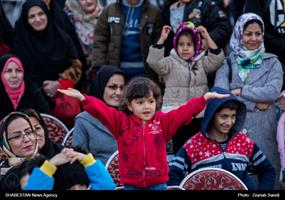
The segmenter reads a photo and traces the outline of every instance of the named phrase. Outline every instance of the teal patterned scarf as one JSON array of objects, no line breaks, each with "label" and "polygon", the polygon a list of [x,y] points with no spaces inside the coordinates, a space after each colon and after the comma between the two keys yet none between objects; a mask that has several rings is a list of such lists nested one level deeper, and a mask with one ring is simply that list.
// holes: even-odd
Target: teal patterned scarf
[{"label": "teal patterned scarf", "polygon": [[245,50],[240,54],[238,55],[237,60],[239,67],[239,69],[238,74],[242,81],[245,82],[247,78],[249,73],[252,69],[257,68],[259,67],[263,60],[264,52],[265,54],[265,49],[263,48],[259,49],[257,50],[259,51],[249,51]]}]

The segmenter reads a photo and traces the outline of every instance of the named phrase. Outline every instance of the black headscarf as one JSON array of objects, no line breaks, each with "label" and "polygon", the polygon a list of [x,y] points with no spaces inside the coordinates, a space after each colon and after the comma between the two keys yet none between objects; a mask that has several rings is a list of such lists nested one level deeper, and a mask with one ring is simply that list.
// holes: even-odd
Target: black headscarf
[{"label": "black headscarf", "polygon": [[103,101],[104,89],[107,83],[111,76],[112,76],[115,74],[120,74],[124,76],[126,82],[126,76],[125,74],[119,67],[107,65],[102,65],[100,69],[98,70],[94,79],[91,85],[90,89],[89,94]]},{"label": "black headscarf", "polygon": [[[25,70],[28,78],[37,83],[38,86],[41,86],[44,80],[58,80],[60,72],[61,74],[65,69],[69,68],[71,64],[71,60],[78,58],[76,50],[74,45],[71,39],[68,34],[59,27],[51,18],[50,13],[45,3],[41,0],[30,0],[25,2],[23,6],[21,15],[19,19],[16,24],[16,34],[14,44],[12,51],[13,52],[20,57],[24,64]],[[48,22],[47,27],[42,31],[35,31],[28,23],[28,13],[31,7],[36,6],[41,8],[47,16]]]},{"label": "black headscarf", "polygon": [[57,144],[49,138],[49,135],[48,130],[44,121],[39,112],[34,109],[30,108],[25,108],[20,111],[31,117],[33,117],[37,119],[42,127],[43,127],[45,135],[45,142],[44,146],[40,149],[39,148],[39,153],[43,155],[49,159],[53,157],[55,155],[59,153],[60,153],[63,148],[63,146],[59,144]]},{"label": "black headscarf", "polygon": [[14,35],[13,29],[6,16],[3,9],[1,2],[0,3],[0,41],[4,42],[4,43],[10,47],[11,47],[13,40],[13,33]]},{"label": "black headscarf", "polygon": [[[23,95],[20,100],[16,109],[17,110],[19,110],[25,107],[33,107],[44,113],[49,113],[49,108],[48,104],[45,100],[41,91],[32,83],[25,78],[26,72],[25,73],[24,77],[25,85],[25,90]],[[7,94],[4,86],[2,82],[2,80],[0,80],[0,120],[2,119],[11,112],[15,110],[12,103]],[[15,55],[11,54],[6,54],[6,55],[0,58],[0,74],[1,74],[5,64],[9,58],[10,59],[11,57],[15,57],[17,58]],[[41,100],[40,104],[36,103]]]}]

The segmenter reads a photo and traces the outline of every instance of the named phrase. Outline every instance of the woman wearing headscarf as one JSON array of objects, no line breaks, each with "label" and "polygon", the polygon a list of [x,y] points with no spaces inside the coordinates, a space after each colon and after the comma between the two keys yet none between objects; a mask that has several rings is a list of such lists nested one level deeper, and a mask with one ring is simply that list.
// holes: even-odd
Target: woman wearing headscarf
[{"label": "woman wearing headscarf", "polygon": [[103,8],[99,0],[91,0],[87,1],[77,0],[67,0],[65,9],[75,27],[76,32],[79,38],[82,49],[86,58],[86,66],[85,73],[86,71],[85,89],[89,90],[90,85],[94,77],[92,74],[92,68],[91,64],[92,60],[92,54],[94,35],[94,31],[98,18],[102,12]]},{"label": "woman wearing headscarf", "polygon": [[[114,137],[110,132],[100,121],[89,114],[88,112],[84,111],[78,115],[75,119],[75,123],[74,130],[72,138],[72,146],[77,146],[87,152],[92,152],[96,159],[100,160],[105,164],[110,156],[117,150],[117,143]],[[97,73],[95,78],[91,86],[89,94],[93,96],[102,100],[108,105],[113,107],[118,108],[120,100],[122,94],[122,90],[126,83],[126,76],[122,70],[115,66],[105,66],[103,65]]]},{"label": "woman wearing headscarf", "polygon": [[63,30],[69,35],[73,42],[77,52],[79,60],[82,62],[83,68],[85,68],[86,62],[86,56],[83,51],[82,46],[81,46],[79,37],[76,31],[76,28],[65,11],[67,9],[66,6],[66,0],[43,0],[46,4],[49,10],[51,17],[52,20]]},{"label": "woman wearing headscarf", "polygon": [[4,12],[1,1],[0,4],[0,56],[2,56],[9,52],[10,52],[10,48],[12,43],[13,37],[13,29],[8,20]]},{"label": "woman wearing headscarf", "polygon": [[24,64],[28,79],[34,81],[41,89],[41,86],[48,97],[53,97],[62,84],[62,80],[73,80],[75,84],[78,82],[81,76],[81,71],[82,65],[78,58],[76,49],[69,35],[64,31],[52,20],[47,5],[41,0],[29,0],[23,6],[21,16],[16,25],[16,34],[14,44],[12,51],[13,52],[20,57]]},{"label": "woman wearing headscarf", "polygon": [[32,108],[25,108],[20,111],[22,112],[29,116],[29,117],[37,135],[37,140],[39,148],[39,153],[43,155],[47,158],[49,159],[51,158],[58,153],[63,149],[63,146],[59,144],[57,144],[49,138],[49,133],[45,123],[43,119],[38,111]]},{"label": "woman wearing headscarf", "polygon": [[49,113],[50,111],[48,103],[46,101],[42,92],[32,81],[26,80],[23,66],[21,60],[12,54],[8,54],[0,58],[0,70],[1,74],[0,87],[0,120],[13,111],[17,111],[25,107],[32,107],[38,110],[43,113]]},{"label": "woman wearing headscarf", "polygon": [[0,123],[0,149],[4,154],[8,162],[11,167],[1,179],[0,186],[0,191],[9,190],[20,190],[20,175],[22,163],[26,160],[34,157],[38,152],[38,146],[35,131],[30,120],[28,116],[23,113],[19,112],[12,112],[3,119]]},{"label": "woman wearing headscarf", "polygon": [[[215,86],[219,86],[231,90],[232,93],[238,96],[241,101],[246,104],[247,110],[247,115],[244,126],[249,137],[252,138],[264,153],[275,168],[276,174],[279,174],[280,170],[279,155],[277,149],[276,134],[277,122],[276,107],[275,102],[279,96],[282,87],[283,79],[283,71],[280,63],[276,55],[265,52],[264,41],[264,24],[262,20],[258,15],[251,13],[246,13],[239,17],[239,18],[235,25],[230,41],[230,46],[232,50],[229,56],[229,61],[225,62],[223,66],[216,72]],[[276,176],[275,184],[275,188],[279,188],[278,181],[278,176]]]}]

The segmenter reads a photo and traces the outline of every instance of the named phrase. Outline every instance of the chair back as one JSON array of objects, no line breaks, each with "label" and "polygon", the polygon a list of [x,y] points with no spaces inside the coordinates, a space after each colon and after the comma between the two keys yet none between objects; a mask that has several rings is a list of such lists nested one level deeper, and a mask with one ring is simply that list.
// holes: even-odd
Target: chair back
[{"label": "chair back", "polygon": [[65,135],[63,140],[62,145],[66,147],[71,147],[72,143],[72,135],[74,130],[74,126],[73,128],[69,130],[67,134]]},{"label": "chair back", "polygon": [[118,154],[118,150],[116,151],[110,156],[105,165],[105,167],[108,171],[113,179],[117,187],[123,186],[124,185],[120,183],[119,170],[119,165]]},{"label": "chair back", "polygon": [[192,172],[183,179],[179,186],[185,189],[186,190],[247,190],[247,188],[243,182],[236,176],[232,173],[223,169],[217,168],[201,168],[203,169],[199,169]]},{"label": "chair back", "polygon": [[50,140],[51,139],[58,144],[62,144],[64,137],[68,132],[69,131],[65,124],[57,118],[51,115],[47,114],[41,113],[41,115],[45,123],[48,130],[49,136]]}]

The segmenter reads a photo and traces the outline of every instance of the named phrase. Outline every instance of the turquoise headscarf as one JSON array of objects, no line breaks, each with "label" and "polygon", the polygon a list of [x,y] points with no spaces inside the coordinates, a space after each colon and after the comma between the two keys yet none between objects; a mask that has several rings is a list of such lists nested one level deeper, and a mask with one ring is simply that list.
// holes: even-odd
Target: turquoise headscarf
[{"label": "turquoise headscarf", "polygon": [[242,15],[241,15],[237,21],[234,27],[233,32],[231,36],[230,42],[230,46],[236,57],[239,68],[238,74],[242,81],[246,81],[247,78],[249,73],[252,69],[260,67],[261,62],[262,64],[264,54],[265,52],[264,42],[261,42],[260,46],[257,49],[253,50],[247,50],[242,43],[241,39],[244,31],[244,27],[247,22],[253,20],[257,20],[261,22],[262,26],[263,33],[264,35],[264,24],[262,19],[257,15],[253,13],[246,13]]}]

